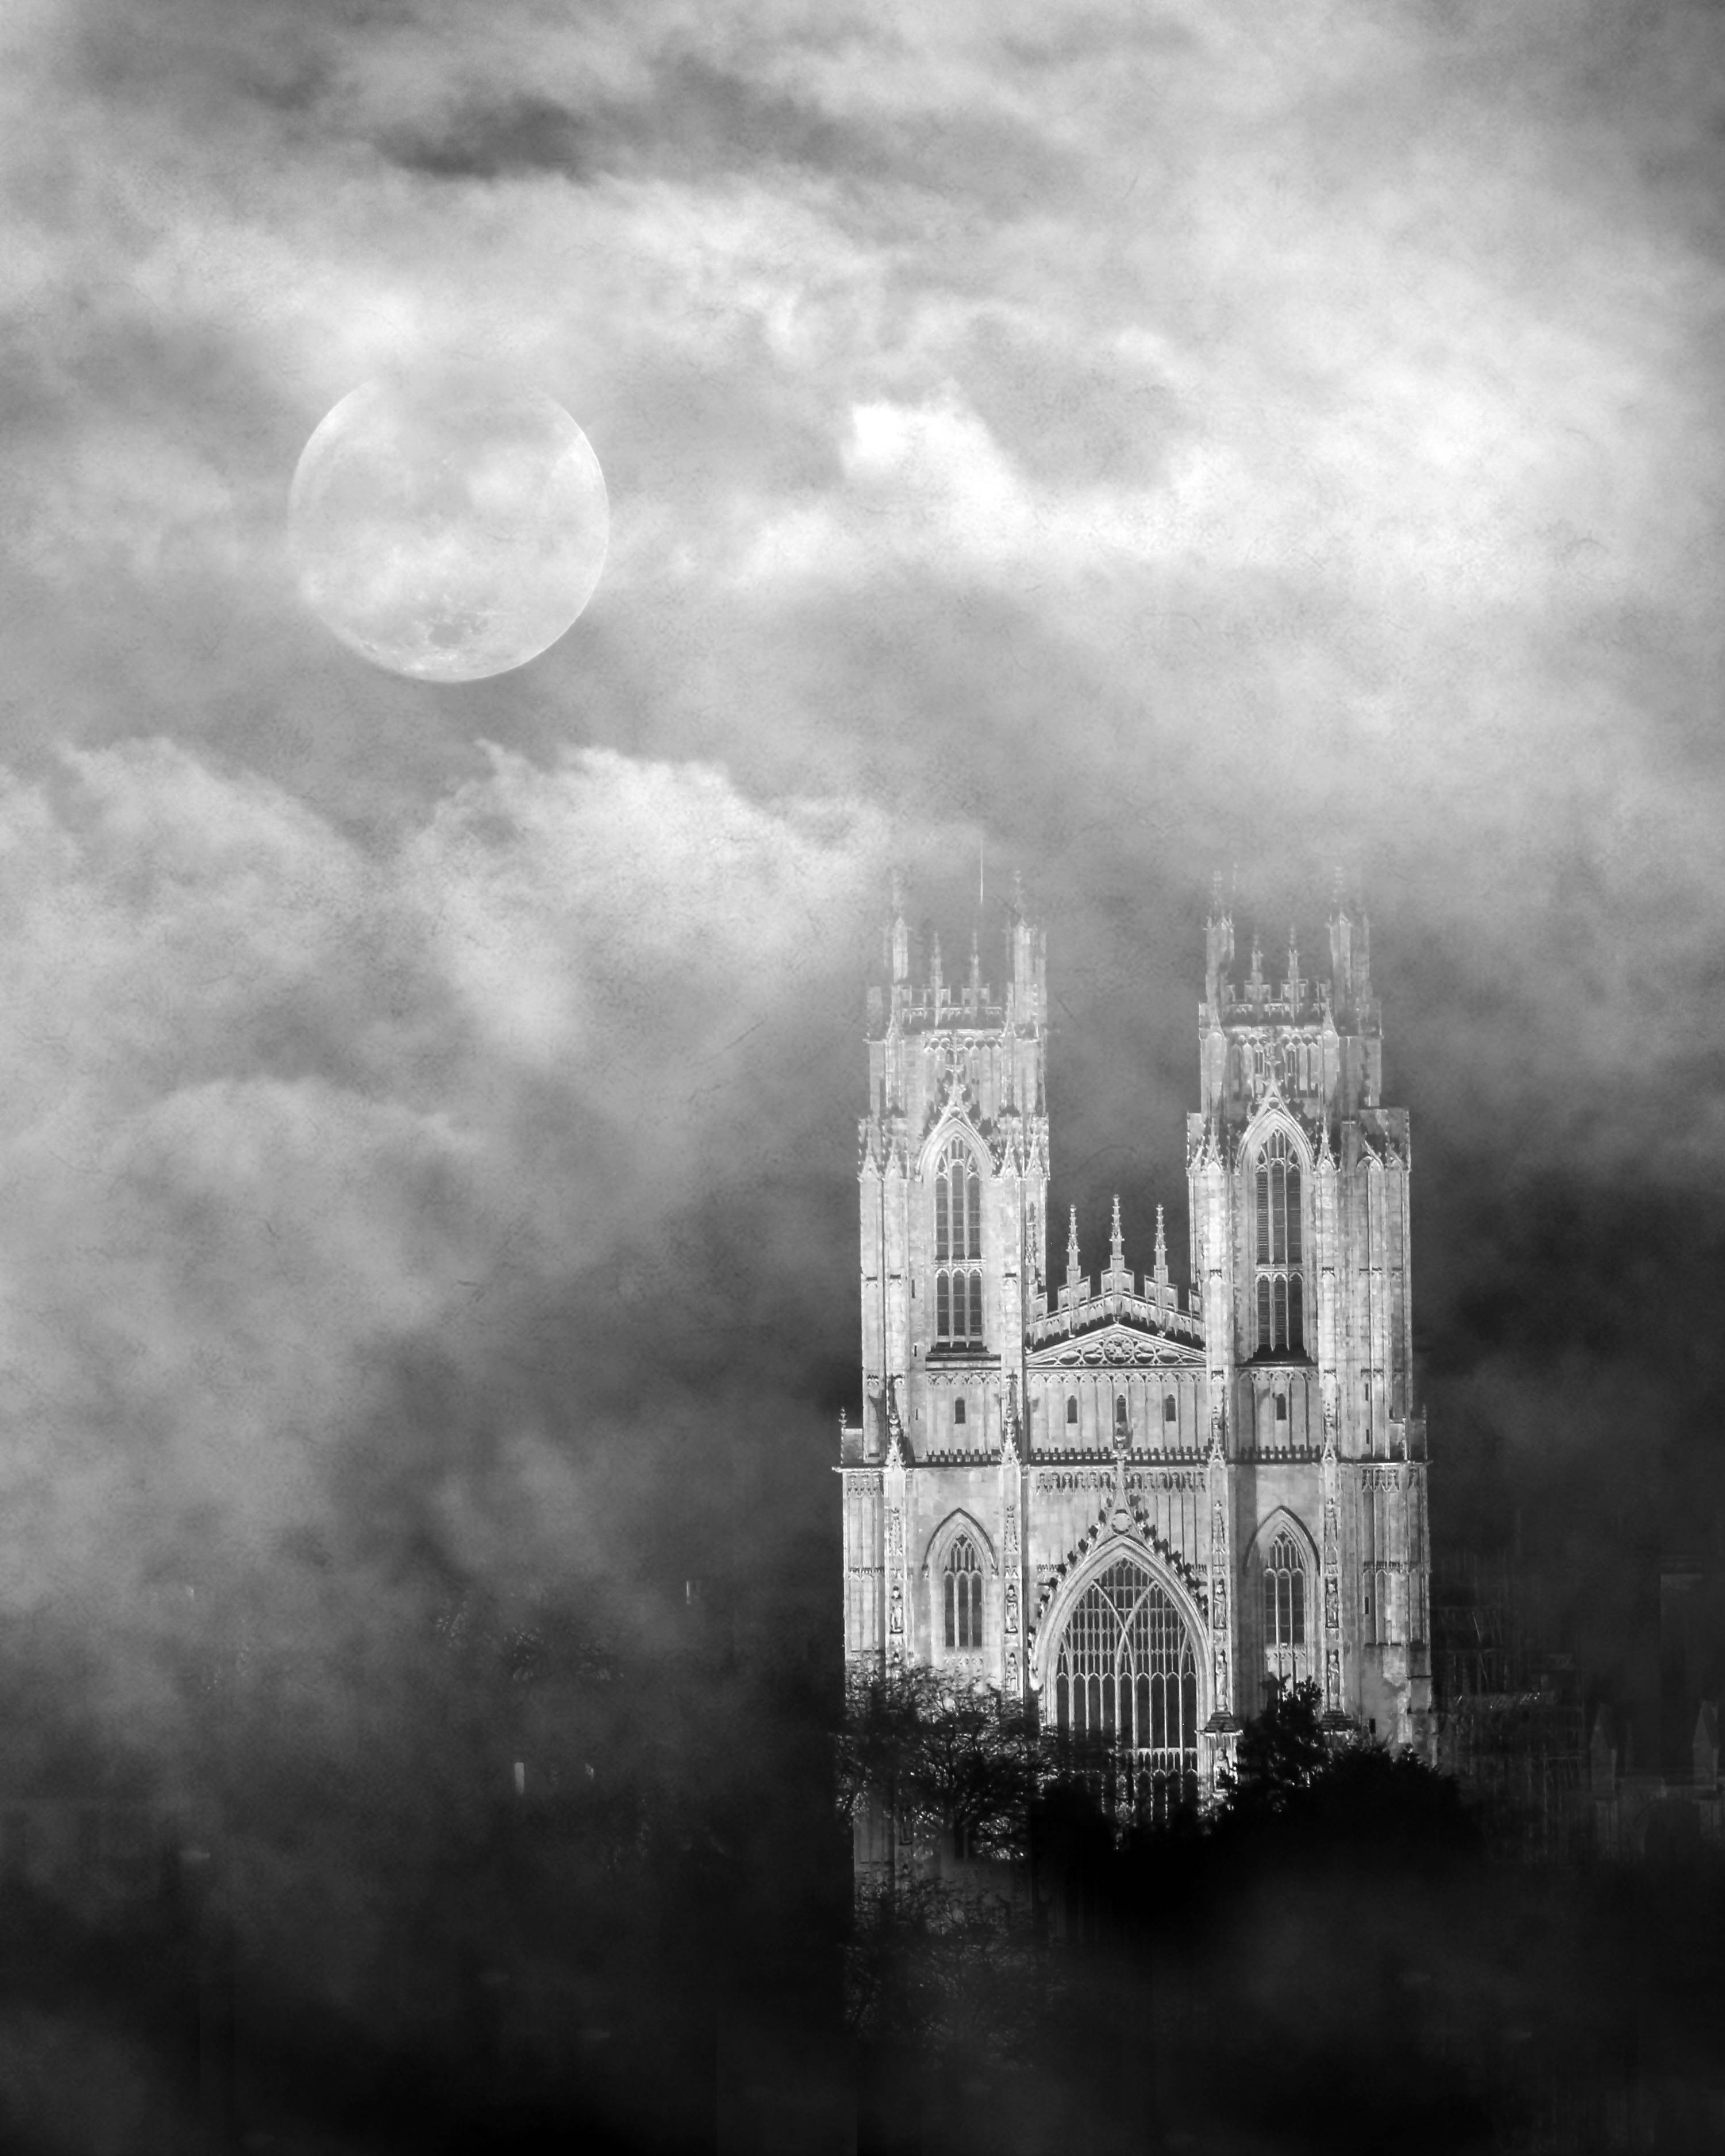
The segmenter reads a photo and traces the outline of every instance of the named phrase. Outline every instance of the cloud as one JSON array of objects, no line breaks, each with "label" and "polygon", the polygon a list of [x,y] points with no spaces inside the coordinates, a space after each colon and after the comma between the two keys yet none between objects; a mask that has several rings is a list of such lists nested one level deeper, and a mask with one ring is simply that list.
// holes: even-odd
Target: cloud
[{"label": "cloud", "polygon": [[[8,73],[8,538],[11,908],[13,1158],[44,1227],[15,1259],[40,1430],[137,1428],[171,1521],[199,1486],[266,1543],[274,1522],[367,1522],[482,1570],[542,1516],[583,1562],[613,1517],[691,1520],[721,1486],[826,1495],[763,1424],[760,1384],[792,1415],[855,1378],[849,1179],[865,891],[889,849],[907,855],[962,948],[977,865],[1023,864],[1052,917],[1055,1197],[1096,1217],[1124,1182],[1130,1249],[1163,1197],[1178,1250],[1198,912],[1219,865],[1275,950],[1293,913],[1309,956],[1336,859],[1362,869],[1378,929],[1391,1094],[1414,1106],[1421,1317],[1448,1372],[1484,1353],[1526,1194],[1570,1178],[1590,1220],[1637,1174],[1676,1267],[1712,1277],[1700,1229],[1720,1187],[1719,549],[1717,29],[1701,11],[1394,8],[1317,33],[1280,8],[642,11],[171,5],[140,27],[105,6],[38,13]],[[612,485],[613,555],[578,629],[531,669],[429,699],[331,654],[281,573],[280,510],[298,449],[329,405],[387,361],[446,350],[535,375],[582,420]],[[376,1434],[245,1469],[311,1342],[300,1420]],[[1649,1419],[1702,1416],[1712,1376],[1665,1367]],[[1517,1260],[1561,1283],[1599,1264],[1556,1229]],[[88,1445],[91,1523],[124,1481],[106,1438]],[[1658,1294],[1632,1276],[1615,1341],[1654,1324]],[[1594,1441],[1554,1414],[1519,1455]],[[1598,1304],[1554,1293],[1575,1347]],[[210,1450],[223,1416],[253,1433],[228,1462]],[[1504,1348],[1537,1389],[1546,1350]]]},{"label": "cloud", "polygon": [[[158,742],[73,756],[52,783],[10,778],[0,799],[0,857],[13,929],[6,946],[5,1338],[5,1598],[12,1612],[69,1606],[118,1654],[129,1609],[148,1583],[248,1568],[261,1607],[300,1579],[303,1537],[348,1553],[347,1587],[422,1537],[455,1575],[506,1587],[521,1570],[564,1576],[608,1563],[624,1508],[660,1468],[638,1360],[661,1326],[726,1307],[726,1282],[677,1268],[674,1252],[704,1199],[779,1156],[783,1129],[807,1118],[798,1056],[824,1058],[855,1030],[854,948],[844,934],[884,872],[888,834],[878,816],[826,801],[750,804],[718,773],[590,752],[544,771],[502,752],[381,860],[275,788]],[[673,1261],[623,1305],[603,1291],[653,1250]],[[762,1398],[783,1380],[782,1357],[759,1373]]]}]

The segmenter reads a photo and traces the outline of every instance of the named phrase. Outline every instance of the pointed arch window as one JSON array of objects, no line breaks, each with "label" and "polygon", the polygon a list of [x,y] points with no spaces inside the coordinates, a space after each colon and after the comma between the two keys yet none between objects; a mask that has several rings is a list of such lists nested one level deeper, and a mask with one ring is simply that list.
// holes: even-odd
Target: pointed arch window
[{"label": "pointed arch window", "polygon": [[961,1534],[955,1538],[947,1553],[942,1576],[944,1645],[947,1649],[959,1650],[980,1648],[983,1644],[983,1574],[975,1546],[968,1535]]},{"label": "pointed arch window", "polygon": [[1304,1558],[1292,1535],[1284,1529],[1274,1535],[1264,1556],[1262,1571],[1262,1616],[1266,1675],[1290,1685],[1308,1674],[1307,1617],[1307,1570]]},{"label": "pointed arch window", "polygon": [[1068,1427],[1076,1429],[1079,1422],[1079,1402],[1076,1394],[1068,1394],[1065,1405],[1065,1421]]},{"label": "pointed arch window", "polygon": [[1286,1131],[1276,1130],[1266,1141],[1255,1170],[1255,1307],[1256,1352],[1262,1354],[1303,1355],[1305,1352],[1305,1309],[1302,1177],[1297,1157]]},{"label": "pointed arch window", "polygon": [[962,1138],[952,1138],[941,1158],[934,1188],[936,1343],[950,1346],[981,1346],[984,1339],[982,1256],[982,1183],[973,1152]]},{"label": "pointed arch window", "polygon": [[1173,1784],[1183,1794],[1197,1768],[1198,1701],[1197,1670],[1191,1635],[1169,1597],[1140,1565],[1124,1558],[1110,1566],[1080,1597],[1064,1629],[1055,1664],[1054,1694],[1060,1735],[1100,1737],[1119,1752],[1135,1755],[1153,1777]]},{"label": "pointed arch window", "polygon": [[935,1253],[937,1263],[981,1260],[981,1181],[971,1149],[960,1137],[951,1139],[942,1158],[936,1179]]}]

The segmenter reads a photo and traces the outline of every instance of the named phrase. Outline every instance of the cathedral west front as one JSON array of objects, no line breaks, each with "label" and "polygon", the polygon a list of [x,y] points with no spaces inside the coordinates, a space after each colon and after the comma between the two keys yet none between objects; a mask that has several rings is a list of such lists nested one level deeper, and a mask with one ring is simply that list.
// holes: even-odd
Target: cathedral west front
[{"label": "cathedral west front", "polygon": [[1106,1265],[1085,1270],[1073,1215],[1060,1272],[1051,1276],[1045,937],[1016,898],[1009,912],[1003,986],[984,983],[977,952],[956,984],[944,978],[937,939],[917,952],[896,891],[880,980],[869,990],[869,1104],[860,1130],[862,1419],[841,1430],[845,1646],[853,1668],[928,1664],[1033,1706],[1044,1727],[1098,1734],[1163,1787],[1207,1791],[1272,1678],[1317,1682],[1327,1717],[1397,1743],[1423,1743],[1430,1709],[1426,1440],[1412,1389],[1409,1116],[1381,1102],[1382,1040],[1366,924],[1337,898],[1328,926],[1328,974],[1307,977],[1291,937],[1281,982],[1266,978],[1259,950],[1236,981],[1234,927],[1217,891],[1209,912],[1198,1031],[1199,1105],[1188,1117],[1189,1277],[1176,1284],[1159,1206],[1147,1269],[1128,1263],[1117,1199]]}]

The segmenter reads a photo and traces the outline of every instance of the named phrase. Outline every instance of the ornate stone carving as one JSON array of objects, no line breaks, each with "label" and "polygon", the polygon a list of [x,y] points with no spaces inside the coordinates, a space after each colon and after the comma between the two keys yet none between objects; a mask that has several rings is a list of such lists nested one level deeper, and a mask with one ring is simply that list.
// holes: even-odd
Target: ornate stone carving
[{"label": "ornate stone carving", "polygon": [[942,1118],[953,1115],[973,1122],[974,1115],[969,1086],[955,1050],[942,1081],[942,1091],[937,1114]]},{"label": "ornate stone carving", "polygon": [[1201,1367],[1204,1358],[1198,1349],[1155,1334],[1129,1332],[1122,1328],[1053,1351],[1040,1350],[1035,1367],[1066,1368],[1111,1367]]},{"label": "ornate stone carving", "polygon": [[889,1377],[886,1383],[886,1407],[888,1438],[887,1460],[890,1464],[901,1468],[907,1464],[908,1450],[897,1403],[898,1378],[896,1375]]},{"label": "ornate stone carving", "polygon": [[1106,1510],[1056,1566],[1038,1566],[1039,1593],[1029,1635],[1033,1642],[1064,1580],[1106,1537],[1142,1547],[1160,1560],[1189,1592],[1203,1614],[1209,1609],[1209,1593],[1203,1577],[1143,1514],[1134,1512],[1127,1531],[1112,1528]]},{"label": "ornate stone carving", "polygon": [[1010,1466],[1018,1465],[1021,1456],[1021,1430],[1017,1378],[1016,1373],[1009,1373],[1002,1415],[1002,1440],[1001,1457],[1003,1465]]},{"label": "ornate stone carving", "polygon": [[[1110,1471],[1093,1467],[1038,1471],[1032,1487],[1038,1496],[1084,1491],[1090,1491],[1112,1489],[1114,1477]],[[1194,1467],[1183,1470],[1129,1470],[1127,1486],[1135,1495],[1156,1491],[1196,1491],[1205,1486],[1204,1471]]]}]

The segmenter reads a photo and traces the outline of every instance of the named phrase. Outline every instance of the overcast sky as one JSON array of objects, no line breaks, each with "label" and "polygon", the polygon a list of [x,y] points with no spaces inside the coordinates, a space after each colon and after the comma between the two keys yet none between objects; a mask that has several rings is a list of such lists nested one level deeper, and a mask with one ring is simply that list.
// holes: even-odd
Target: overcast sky
[{"label": "overcast sky", "polygon": [[[1050,925],[1055,1217],[1077,1202],[1094,1264],[1117,1187],[1138,1265],[1162,1197],[1183,1266],[1183,1111],[1194,1102],[1203,906],[1220,867],[1279,973],[1291,918],[1312,963],[1337,864],[1364,888],[1386,1024],[1386,1096],[1414,1110],[1417,1326],[1430,1364],[1435,1518],[1505,1532],[1517,1503],[1574,1549],[1584,1643],[1602,1656],[1673,1522],[1702,1536],[1720,1485],[1725,759],[1720,749],[1725,22],[1711,5],[1055,6],[570,6],[429,0],[13,0],[0,32],[6,215],[0,817],[0,1604],[75,1610],[114,1711],[160,1717],[129,1598],[152,1578],[243,1578],[261,1606],[359,1629],[415,1616],[416,1564],[511,1592],[616,1569],[788,1566],[835,1517],[835,1418],[855,1401],[855,1119],[863,1103],[862,990],[891,862],[906,865],[957,964],[985,853],[988,968],[999,977],[997,901],[1017,866]],[[329,407],[380,367],[449,357],[540,382],[588,432],[611,489],[612,552],[588,613],[541,660],[494,680],[434,689],[368,669],[299,605],[282,521],[298,451]]]}]

